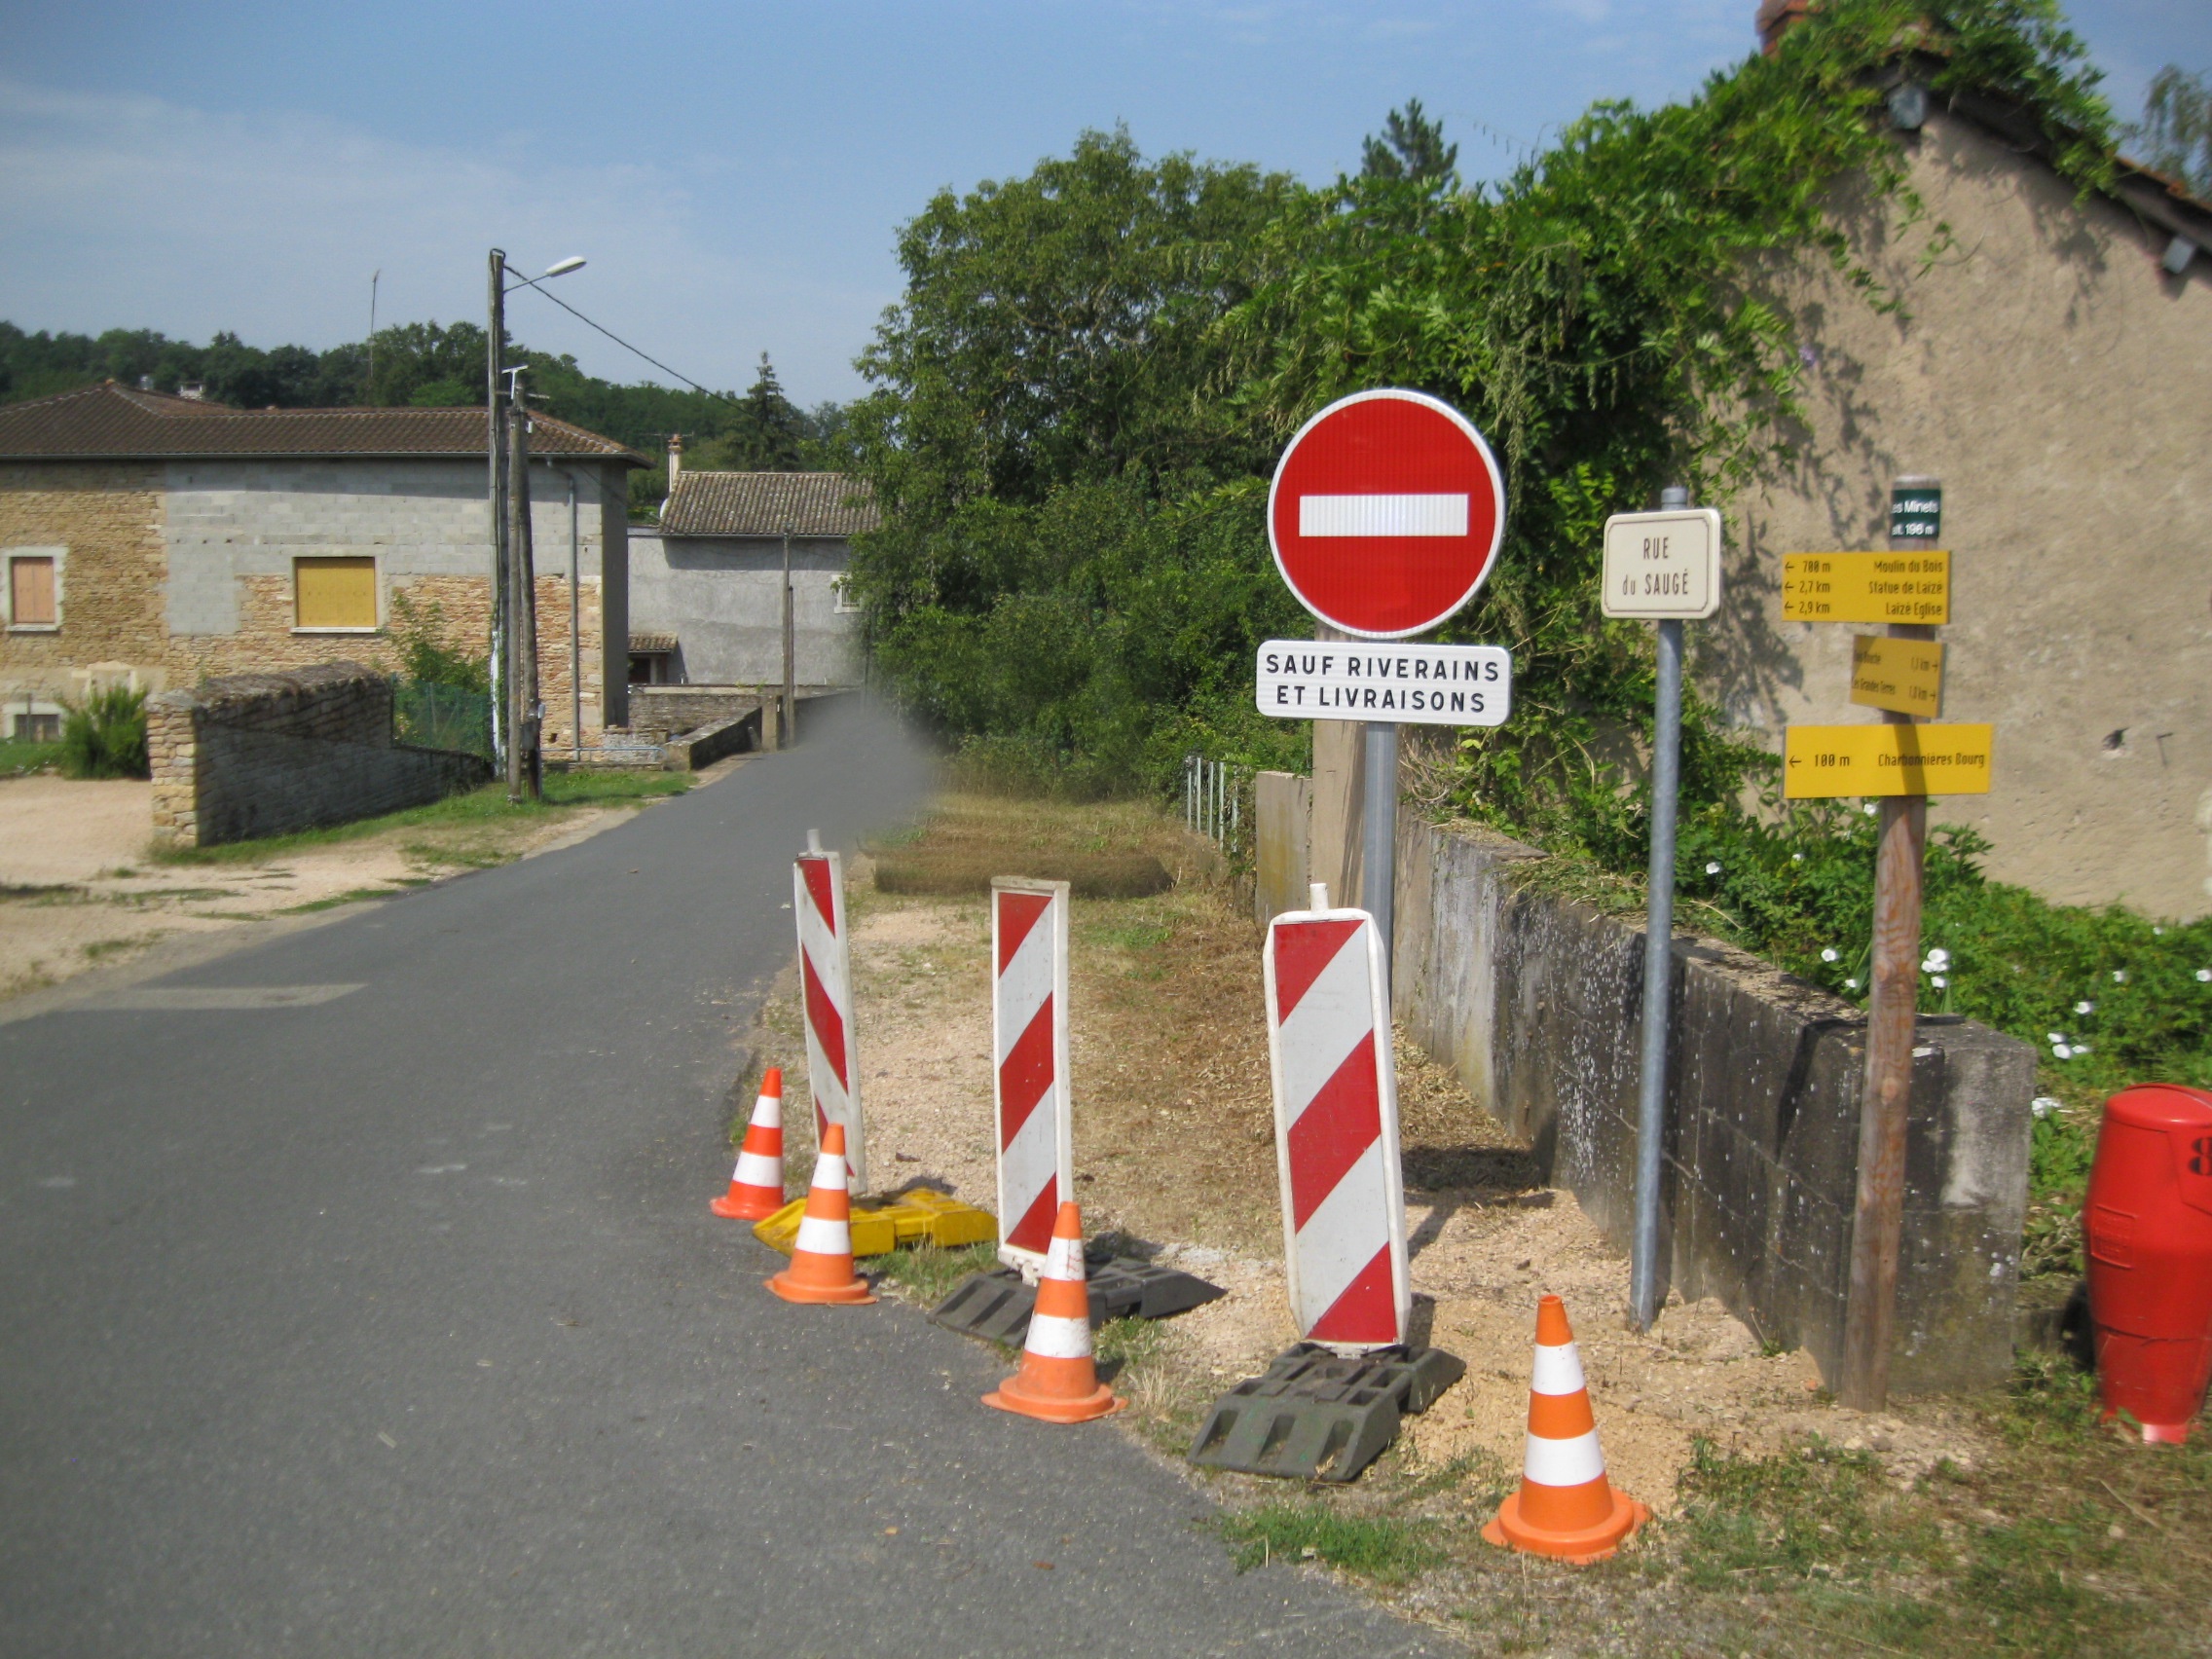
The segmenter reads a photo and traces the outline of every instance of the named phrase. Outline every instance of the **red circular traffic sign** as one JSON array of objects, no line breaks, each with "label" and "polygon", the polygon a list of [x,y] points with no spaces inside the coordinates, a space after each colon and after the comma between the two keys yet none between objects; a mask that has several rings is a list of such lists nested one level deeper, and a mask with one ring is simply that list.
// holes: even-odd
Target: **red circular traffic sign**
[{"label": "red circular traffic sign", "polygon": [[1451,406],[1420,392],[1387,389],[1355,393],[1324,408],[1302,427],[1284,452],[1270,491],[1269,534],[1277,568],[1295,596],[1317,618],[1356,637],[1402,639],[1434,628],[1460,608],[1488,577],[1502,537],[1505,510],[1502,476],[1489,446],[1474,425]]}]

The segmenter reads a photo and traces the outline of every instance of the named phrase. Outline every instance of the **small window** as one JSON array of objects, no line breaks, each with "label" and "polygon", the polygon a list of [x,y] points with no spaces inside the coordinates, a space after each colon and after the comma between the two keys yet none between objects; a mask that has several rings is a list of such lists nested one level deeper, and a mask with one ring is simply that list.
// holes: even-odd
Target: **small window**
[{"label": "small window", "polygon": [[841,576],[833,579],[832,588],[835,598],[834,611],[841,614],[861,612],[864,608],[851,592],[848,577]]},{"label": "small window", "polygon": [[9,623],[14,628],[54,628],[59,626],[55,574],[55,559],[50,555],[16,555],[9,558]]},{"label": "small window", "polygon": [[370,557],[302,557],[294,560],[296,627],[303,630],[375,631],[378,626],[376,561]]},{"label": "small window", "polygon": [[18,742],[34,743],[53,743],[60,740],[61,717],[59,713],[18,711],[15,713],[13,720],[13,736]]}]

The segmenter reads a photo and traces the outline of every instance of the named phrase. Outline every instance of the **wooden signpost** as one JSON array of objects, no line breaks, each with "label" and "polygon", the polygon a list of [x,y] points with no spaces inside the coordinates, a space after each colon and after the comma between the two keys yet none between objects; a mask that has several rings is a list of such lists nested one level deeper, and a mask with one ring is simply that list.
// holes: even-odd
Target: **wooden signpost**
[{"label": "wooden signpost", "polygon": [[1941,491],[1934,478],[1900,477],[1892,486],[1889,552],[1794,553],[1784,557],[1784,620],[1889,624],[1887,636],[1856,639],[1850,701],[1883,711],[1883,724],[1790,726],[1785,735],[1785,797],[1874,796],[1880,799],[1868,1014],[1846,1329],[1837,1396],[1844,1406],[1872,1411],[1885,1404],[1902,1226],[1911,1058],[1915,1028],[1928,793],[1987,793],[1994,728],[1987,724],[1916,724],[1941,712],[1943,657],[1933,629],[1950,620],[1950,556],[1941,549]]}]

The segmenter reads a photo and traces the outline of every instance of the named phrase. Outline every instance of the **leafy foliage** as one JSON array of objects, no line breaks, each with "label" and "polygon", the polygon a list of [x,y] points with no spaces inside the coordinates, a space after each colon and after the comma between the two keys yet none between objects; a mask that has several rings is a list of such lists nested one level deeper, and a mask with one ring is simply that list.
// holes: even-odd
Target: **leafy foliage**
[{"label": "leafy foliage", "polygon": [[2200,197],[2212,197],[2212,77],[2185,72],[2178,65],[2167,64],[2155,75],[2147,91],[2143,123],[2128,128],[2128,137],[2144,146],[2144,164],[2183,181]]},{"label": "leafy foliage", "polygon": [[82,706],[70,707],[62,725],[60,764],[64,776],[77,779],[144,778],[150,776],[145,691],[115,683],[91,692]]},{"label": "leafy foliage", "polygon": [[433,597],[418,601],[404,589],[394,588],[390,597],[391,620],[388,632],[406,678],[413,682],[441,685],[481,693],[489,691],[489,655],[473,652],[465,642],[457,644],[455,631],[447,625],[441,603]]},{"label": "leafy foliage", "polygon": [[1402,110],[1393,110],[1386,116],[1383,134],[1363,139],[1362,174],[1374,177],[1416,180],[1456,177],[1458,145],[1444,143],[1441,122],[1427,119],[1419,98],[1411,98]]},{"label": "leafy foliage", "polygon": [[[99,335],[31,333],[0,321],[0,402],[44,396],[111,379],[134,387],[144,380],[165,392],[197,382],[210,399],[237,407],[481,407],[486,332],[474,322],[389,325],[376,332],[373,375],[368,342],[349,343],[319,353],[292,345],[265,350],[245,345],[236,334],[219,333],[203,348],[152,331],[115,329]],[[788,401],[764,354],[760,374],[747,395],[610,382],[583,373],[571,356],[541,353],[513,341],[509,359],[531,366],[524,383],[533,407],[606,434],[649,456],[659,455],[669,433],[680,431],[708,449],[726,442],[755,464],[807,470],[837,466],[845,413],[834,403],[802,413]],[[664,469],[642,492],[652,506],[667,493]]]}]

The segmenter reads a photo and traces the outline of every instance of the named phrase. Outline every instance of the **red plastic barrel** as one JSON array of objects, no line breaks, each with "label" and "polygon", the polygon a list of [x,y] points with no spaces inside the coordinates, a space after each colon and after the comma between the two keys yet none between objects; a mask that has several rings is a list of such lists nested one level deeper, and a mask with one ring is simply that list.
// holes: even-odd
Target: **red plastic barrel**
[{"label": "red plastic barrel", "polygon": [[2083,1210],[2089,1299],[2099,1383],[2107,1418],[2124,1410],[2140,1423],[2145,1441],[2177,1443],[2185,1440],[2212,1379],[2212,1093],[2178,1086],[2152,1085],[2126,1089],[2107,1103]]}]

